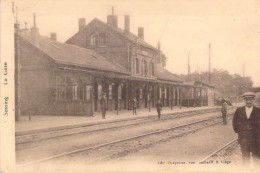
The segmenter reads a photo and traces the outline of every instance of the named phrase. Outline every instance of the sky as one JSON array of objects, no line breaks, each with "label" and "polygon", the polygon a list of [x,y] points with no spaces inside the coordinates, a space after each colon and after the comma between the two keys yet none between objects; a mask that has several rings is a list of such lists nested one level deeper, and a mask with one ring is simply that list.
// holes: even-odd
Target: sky
[{"label": "sky", "polygon": [[[50,32],[56,32],[58,41],[64,42],[78,31],[78,18],[85,18],[87,23],[96,18],[106,22],[106,16],[112,13],[112,5],[114,8],[114,12],[118,17],[118,24],[120,28],[124,29],[124,15],[130,15],[130,31],[137,35],[137,27],[144,27],[144,40],[154,46],[160,41],[161,49],[167,57],[166,69],[176,74],[187,74],[188,55],[190,51],[190,64],[191,72],[197,71],[200,72],[208,71],[209,67],[209,42],[211,45],[210,53],[211,61],[211,68],[225,70],[232,74],[236,73],[243,76],[243,70],[245,76],[250,76],[253,81],[255,87],[260,85],[260,0],[148,0],[80,0],[20,0],[14,2],[18,9],[18,19],[23,29],[27,21],[27,27],[33,26],[33,13],[37,14],[37,20],[36,24],[42,36],[50,36]],[[243,63],[245,68],[243,69]]]}]

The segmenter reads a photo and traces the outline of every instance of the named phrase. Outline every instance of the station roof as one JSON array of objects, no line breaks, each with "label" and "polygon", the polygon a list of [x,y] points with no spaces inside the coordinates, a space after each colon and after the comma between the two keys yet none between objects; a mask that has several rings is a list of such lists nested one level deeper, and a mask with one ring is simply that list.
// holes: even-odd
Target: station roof
[{"label": "station roof", "polygon": [[129,74],[126,69],[118,64],[113,63],[101,55],[92,50],[64,43],[61,43],[39,35],[39,40],[38,45],[35,45],[32,39],[31,35],[28,31],[27,33],[24,32],[19,34],[20,38],[21,37],[36,47],[40,50],[58,63],[74,65],[84,67],[100,70],[105,71],[116,72],[118,73]]},{"label": "station roof", "polygon": [[172,81],[181,83],[184,81],[176,75],[163,68],[161,70],[157,70],[155,74],[155,75],[158,79],[168,81]]},{"label": "station roof", "polygon": [[214,87],[213,85],[206,83],[205,82],[196,80],[197,81],[193,81],[183,82],[183,85],[190,86],[197,86],[195,85],[199,86],[203,86]]},{"label": "station roof", "polygon": [[[160,70],[156,70],[154,77],[139,77],[131,76],[127,69],[119,64],[118,63],[114,63],[109,60],[96,52],[92,50],[69,44],[57,42],[47,37],[39,36],[38,44],[36,46],[34,43],[29,29],[27,32],[19,32],[19,36],[37,48],[48,56],[52,59],[57,63],[66,65],[70,65],[92,69],[117,73],[123,74],[128,76],[128,79],[137,80],[149,81],[158,82],[157,80],[162,82],[180,84],[184,81],[176,75],[163,68]],[[133,39],[137,36],[130,34],[129,38]],[[107,26],[115,30],[115,28],[103,23]],[[98,19],[95,20],[99,21]],[[142,43],[146,44],[145,42]]]},{"label": "station roof", "polygon": [[188,82],[183,82],[183,85],[188,86],[194,86],[195,82],[196,81],[190,81]]}]

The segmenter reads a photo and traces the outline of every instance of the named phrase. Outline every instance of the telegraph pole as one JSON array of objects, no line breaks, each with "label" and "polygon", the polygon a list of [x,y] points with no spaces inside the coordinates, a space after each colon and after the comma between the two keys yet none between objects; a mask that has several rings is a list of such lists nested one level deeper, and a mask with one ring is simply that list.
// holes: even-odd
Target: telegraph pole
[{"label": "telegraph pole", "polygon": [[243,79],[245,76],[245,63],[243,63]]}]

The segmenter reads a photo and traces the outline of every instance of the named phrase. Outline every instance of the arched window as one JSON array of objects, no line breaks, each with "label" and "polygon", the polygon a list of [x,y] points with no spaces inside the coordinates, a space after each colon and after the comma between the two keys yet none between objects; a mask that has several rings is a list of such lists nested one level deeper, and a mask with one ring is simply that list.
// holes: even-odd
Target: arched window
[{"label": "arched window", "polygon": [[140,59],[136,58],[136,74],[139,74],[139,60]]},{"label": "arched window", "polygon": [[72,101],[74,96],[74,91],[73,93],[74,88],[73,90],[74,86],[73,88],[73,82],[70,77],[66,77],[66,91],[65,89],[66,95],[66,100],[68,101]]},{"label": "arched window", "polygon": [[91,46],[95,46],[96,44],[96,35],[95,34],[91,34],[90,37],[90,44]]},{"label": "arched window", "polygon": [[144,60],[144,75],[148,75],[148,69],[147,62],[148,61]]},{"label": "arched window", "polygon": [[90,44],[91,46],[95,46],[99,45],[102,46],[106,44],[106,37],[105,33],[98,33],[100,34],[96,33],[92,33],[90,36]]},{"label": "arched window", "polygon": [[154,64],[155,63],[151,62],[151,75],[154,76]]},{"label": "arched window", "polygon": [[81,100],[81,102],[84,98],[84,88],[82,80],[78,80],[80,81],[77,83],[76,82],[75,88],[78,88],[74,91],[78,93],[76,94],[77,96],[76,100]]},{"label": "arched window", "polygon": [[100,33],[99,36],[99,40],[98,45],[105,45],[106,43],[106,38],[105,33]]}]

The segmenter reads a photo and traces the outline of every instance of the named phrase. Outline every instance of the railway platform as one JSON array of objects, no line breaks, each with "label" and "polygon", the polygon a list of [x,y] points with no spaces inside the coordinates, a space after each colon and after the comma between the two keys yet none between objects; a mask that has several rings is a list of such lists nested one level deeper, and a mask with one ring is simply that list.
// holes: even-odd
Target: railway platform
[{"label": "railway platform", "polygon": [[[69,115],[64,116],[42,115],[38,115],[28,116],[21,116],[20,120],[15,123],[16,133],[17,134],[46,131],[54,129],[63,128],[76,127],[82,125],[100,124],[104,123],[129,119],[136,119],[140,118],[157,116],[157,112],[156,109],[151,109],[150,111],[147,109],[137,109],[137,115],[133,115],[131,110],[122,110],[117,115],[117,111],[108,111],[106,115],[106,119],[102,119],[101,111],[96,113],[95,112],[95,116],[67,116]],[[220,108],[220,106],[206,106],[204,107],[182,107],[181,109],[178,107],[173,107],[173,109],[169,108],[163,108],[162,112],[162,116],[164,115],[177,113],[184,112],[207,109],[212,108],[212,109],[216,108]]]}]

